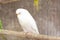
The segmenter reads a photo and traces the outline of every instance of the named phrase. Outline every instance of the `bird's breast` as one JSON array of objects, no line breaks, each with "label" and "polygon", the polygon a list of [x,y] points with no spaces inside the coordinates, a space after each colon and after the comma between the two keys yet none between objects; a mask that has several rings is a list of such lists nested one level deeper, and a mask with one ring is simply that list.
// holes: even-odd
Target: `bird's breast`
[{"label": "bird's breast", "polygon": [[29,22],[27,21],[31,20],[26,16],[18,16],[18,19],[20,24],[25,24]]}]

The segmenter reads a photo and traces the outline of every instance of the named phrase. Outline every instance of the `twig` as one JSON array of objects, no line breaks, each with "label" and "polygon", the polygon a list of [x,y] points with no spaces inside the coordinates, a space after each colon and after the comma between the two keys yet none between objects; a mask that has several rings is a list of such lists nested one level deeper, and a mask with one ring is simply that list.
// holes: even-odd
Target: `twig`
[{"label": "twig", "polygon": [[1,4],[5,4],[13,2],[19,1],[21,0],[8,0],[6,1],[0,1]]},{"label": "twig", "polygon": [[60,40],[60,37],[50,36],[38,34],[29,33],[21,32],[14,31],[8,30],[1,30],[0,32],[0,36],[1,34],[6,35],[11,35],[23,38],[27,38],[34,39],[38,39],[47,40],[45,39],[50,40]]}]

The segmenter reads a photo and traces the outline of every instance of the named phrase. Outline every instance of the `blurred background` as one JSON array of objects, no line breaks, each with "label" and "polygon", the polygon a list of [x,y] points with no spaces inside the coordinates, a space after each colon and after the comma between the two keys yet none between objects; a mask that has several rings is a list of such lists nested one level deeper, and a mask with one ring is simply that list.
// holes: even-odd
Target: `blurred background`
[{"label": "blurred background", "polygon": [[[36,8],[34,5],[34,0],[19,0],[11,2],[7,3],[2,4],[4,3],[0,3],[0,19],[2,20],[3,28],[4,29],[16,31],[20,32],[23,31],[20,25],[19,24],[18,19],[17,21],[16,12],[15,14],[16,9],[20,8],[24,8],[28,10],[34,18],[36,21],[40,34],[48,35],[53,36],[60,36],[60,0],[39,0],[38,6],[39,6],[37,11]],[[4,35],[5,39],[3,39],[0,35],[0,40],[29,40],[27,38],[23,39],[24,38],[15,37],[17,36]],[[13,1],[11,0],[0,0],[0,2]]]}]

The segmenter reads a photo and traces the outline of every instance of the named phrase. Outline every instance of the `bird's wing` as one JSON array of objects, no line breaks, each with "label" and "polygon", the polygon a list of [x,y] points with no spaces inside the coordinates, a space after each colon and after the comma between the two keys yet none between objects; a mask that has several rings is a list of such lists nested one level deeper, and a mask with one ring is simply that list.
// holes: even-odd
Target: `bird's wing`
[{"label": "bird's wing", "polygon": [[23,26],[22,25],[24,32],[29,32],[39,34],[38,29],[36,25],[37,24],[33,24],[30,22],[25,23]]},{"label": "bird's wing", "polygon": [[33,18],[33,17],[28,18],[25,22],[26,22],[26,23],[25,27],[27,24],[28,28],[27,27],[28,30],[31,29],[30,31],[35,33],[39,34],[39,33],[36,22],[35,21]]},{"label": "bird's wing", "polygon": [[33,20],[31,24],[30,22],[31,27],[34,31],[34,32],[39,34],[38,28],[36,22],[34,21]]}]

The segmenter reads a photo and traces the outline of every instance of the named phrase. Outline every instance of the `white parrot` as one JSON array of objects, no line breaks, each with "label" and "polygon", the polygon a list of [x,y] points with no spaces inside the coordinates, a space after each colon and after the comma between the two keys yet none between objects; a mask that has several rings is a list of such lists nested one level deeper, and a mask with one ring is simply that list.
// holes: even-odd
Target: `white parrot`
[{"label": "white parrot", "polygon": [[28,10],[21,8],[20,8],[16,10],[17,17],[20,24],[24,32],[27,32],[39,34],[39,32],[37,26],[37,25],[34,19],[28,11]]}]

